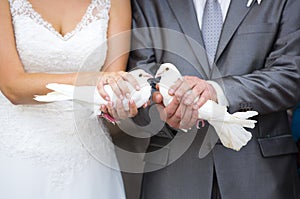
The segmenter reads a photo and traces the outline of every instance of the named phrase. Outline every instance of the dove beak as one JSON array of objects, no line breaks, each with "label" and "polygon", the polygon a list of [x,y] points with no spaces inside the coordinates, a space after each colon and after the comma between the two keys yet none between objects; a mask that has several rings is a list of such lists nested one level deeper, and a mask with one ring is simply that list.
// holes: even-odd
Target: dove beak
[{"label": "dove beak", "polygon": [[164,73],[162,72],[158,73],[155,75],[155,78],[162,77],[160,76]]},{"label": "dove beak", "polygon": [[147,74],[144,75],[144,77],[149,78],[153,78],[153,75],[147,73]]}]

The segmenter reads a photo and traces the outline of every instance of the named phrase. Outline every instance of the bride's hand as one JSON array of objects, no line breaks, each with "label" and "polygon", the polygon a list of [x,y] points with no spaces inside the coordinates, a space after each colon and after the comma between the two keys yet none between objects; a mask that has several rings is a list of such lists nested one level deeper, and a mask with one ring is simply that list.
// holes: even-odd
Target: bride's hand
[{"label": "bride's hand", "polygon": [[[139,84],[138,83],[136,79],[129,73],[122,71],[118,71],[120,72],[106,72],[102,73],[102,75],[99,79],[97,86],[100,96],[110,102],[105,107],[104,104],[101,108],[101,111],[108,114],[116,120],[125,119],[129,117],[134,117],[138,112],[136,105],[134,101],[130,99],[130,93],[131,93],[125,82],[127,82],[132,85],[132,87],[136,89],[136,90],[140,90]],[[117,98],[117,99],[114,105],[113,103],[109,97],[108,93],[105,91],[104,86],[109,84],[110,85],[114,93],[116,94]],[[128,110],[125,110],[123,103],[123,98],[127,98],[129,100],[128,103]]]},{"label": "bride's hand", "polygon": [[109,101],[111,100],[107,92],[105,91],[104,86],[109,84],[114,92],[118,98],[118,99],[122,100],[125,98],[129,99],[130,97],[130,93],[131,93],[125,82],[127,82],[132,85],[132,87],[136,89],[136,90],[140,90],[139,84],[138,83],[136,79],[129,73],[123,71],[119,71],[117,72],[103,72],[99,78],[97,86],[99,93],[104,100],[105,98],[108,102]]},{"label": "bride's hand", "polygon": [[136,116],[138,112],[138,110],[134,101],[133,100],[129,100],[128,108],[130,109],[126,110],[125,111],[122,100],[118,99],[117,100],[115,105],[112,104],[112,102],[109,102],[107,106],[103,105],[101,106],[101,110],[102,112],[110,115],[114,120],[118,121],[124,119],[130,118]]}]

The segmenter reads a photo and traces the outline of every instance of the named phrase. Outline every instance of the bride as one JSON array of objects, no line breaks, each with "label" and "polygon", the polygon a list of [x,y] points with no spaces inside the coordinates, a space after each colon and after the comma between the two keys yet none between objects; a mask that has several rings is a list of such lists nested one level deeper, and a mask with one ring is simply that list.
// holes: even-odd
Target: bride
[{"label": "bride", "polygon": [[[130,34],[125,34],[112,40],[106,40],[131,28],[130,0],[11,0],[0,0],[0,125],[0,198],[11,199],[121,199],[125,197],[122,179],[119,171],[111,168],[112,164],[117,165],[114,150],[105,127],[88,111],[78,105],[75,111],[73,102],[38,103],[33,100],[34,95],[42,95],[50,92],[44,86],[49,83],[56,83],[88,85],[98,85],[100,91],[105,83],[111,83],[116,93],[125,96],[126,89],[121,86],[122,82],[127,81],[138,88],[137,82],[124,72],[128,56],[128,52],[130,40]],[[89,151],[98,151],[103,155],[104,162],[97,161]],[[130,111],[124,112],[129,116],[135,115],[137,111],[134,102],[130,102]],[[81,143],[77,130],[82,135],[86,136],[90,143]],[[102,137],[100,142],[92,143],[95,135]]]}]

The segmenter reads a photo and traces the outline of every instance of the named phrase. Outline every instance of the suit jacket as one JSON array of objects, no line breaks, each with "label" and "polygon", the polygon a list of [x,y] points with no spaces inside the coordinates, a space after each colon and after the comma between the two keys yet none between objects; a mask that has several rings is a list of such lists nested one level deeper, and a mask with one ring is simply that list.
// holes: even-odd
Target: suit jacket
[{"label": "suit jacket", "polygon": [[[144,175],[143,193],[142,198],[171,199],[192,198],[210,199],[214,170],[217,177],[222,199],[233,199],[237,198],[250,199],[256,198],[271,199],[300,199],[300,193],[299,181],[296,169],[297,165],[296,160],[297,149],[291,135],[287,118],[286,109],[295,105],[300,99],[299,87],[300,83],[300,0],[263,0],[261,4],[253,3],[250,7],[246,7],[247,0],[232,0],[223,27],[215,59],[216,66],[209,68],[201,34],[192,0],[132,0],[133,22],[132,52],[129,63],[130,68],[139,67],[149,71],[155,73],[159,64],[169,62],[175,64],[183,75],[191,75],[218,82],[223,89],[229,103],[229,112],[252,110],[258,111],[260,115],[255,118],[258,122],[252,131],[253,139],[239,152],[228,149],[218,143],[214,148],[205,158],[199,159],[198,152],[203,140],[201,136],[207,132],[207,128],[201,129],[196,136],[195,140],[186,152],[172,164],[168,165],[170,157],[177,146],[170,147],[164,158],[167,166],[161,170],[150,172]],[[152,146],[158,147],[167,136],[157,136],[152,139]],[[143,113],[137,119],[143,120]]]}]

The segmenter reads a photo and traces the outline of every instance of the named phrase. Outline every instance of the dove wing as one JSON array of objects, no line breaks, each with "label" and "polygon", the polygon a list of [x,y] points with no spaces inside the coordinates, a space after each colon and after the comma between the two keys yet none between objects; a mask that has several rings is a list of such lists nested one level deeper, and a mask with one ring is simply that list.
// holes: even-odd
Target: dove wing
[{"label": "dove wing", "polygon": [[[66,84],[62,84],[52,83],[45,86],[47,87],[47,88],[52,90],[55,92],[51,92],[46,95],[36,95],[34,99],[41,102],[52,102],[59,101],[72,100],[76,100],[81,101],[87,103],[100,105],[98,104],[107,104],[107,101],[102,98],[99,94],[96,87],[94,86],[75,86]],[[106,89],[111,96],[113,95],[112,92],[111,88],[106,88]]]},{"label": "dove wing", "polygon": [[[36,95],[34,99],[41,102],[50,102],[70,100],[76,100],[91,104],[102,105],[107,105],[107,101],[101,97],[98,91],[96,86],[76,86],[64,84],[51,83],[46,86],[49,89],[53,90],[55,92],[51,92],[46,95]],[[138,107],[140,107],[148,101],[151,94],[151,85],[146,85],[141,88],[141,90],[137,91],[131,87],[131,95],[132,95],[131,99],[133,99]],[[115,105],[117,97],[114,93],[112,89],[109,85],[105,85],[104,88],[110,97],[110,98]],[[125,109],[129,109],[128,104],[128,100],[123,100],[123,104]]]},{"label": "dove wing", "polygon": [[46,102],[50,103],[48,102],[63,101],[72,100],[72,98],[57,92],[51,92],[46,95],[35,95],[34,100],[41,102]]}]

